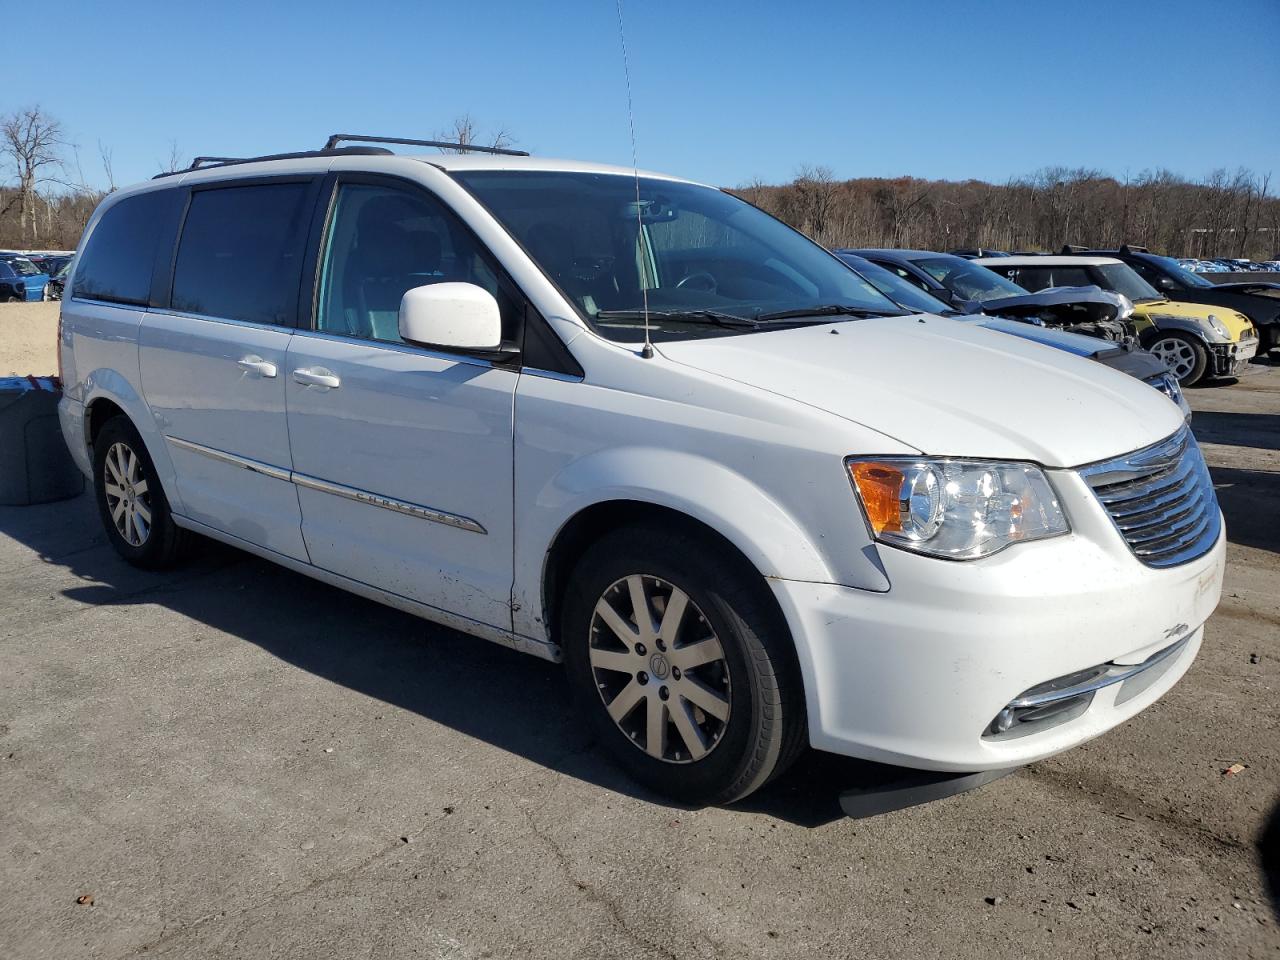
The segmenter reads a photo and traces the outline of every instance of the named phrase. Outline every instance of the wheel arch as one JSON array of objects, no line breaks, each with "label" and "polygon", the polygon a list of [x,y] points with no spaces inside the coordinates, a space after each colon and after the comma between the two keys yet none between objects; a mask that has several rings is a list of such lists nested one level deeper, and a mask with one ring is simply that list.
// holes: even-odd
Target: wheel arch
[{"label": "wheel arch", "polygon": [[170,505],[175,512],[182,512],[181,500],[178,495],[175,473],[168,447],[148,407],[126,378],[113,370],[97,370],[85,380],[89,387],[84,404],[83,430],[85,447],[92,463],[93,442],[105,423],[116,415],[126,417],[142,439]]},{"label": "wheel arch", "polygon": [[1207,350],[1211,345],[1210,341],[1198,322],[1193,319],[1161,316],[1157,319],[1153,319],[1153,325],[1145,330],[1140,334],[1140,340],[1144,348],[1148,347],[1163,335],[1170,333],[1181,333],[1196,338]]},{"label": "wheel arch", "polygon": [[589,546],[609,533],[626,526],[654,526],[682,532],[721,552],[740,573],[758,579],[782,625],[786,627],[786,620],[768,588],[766,575],[732,540],[706,522],[672,507],[650,501],[629,499],[613,499],[596,502],[578,511],[561,527],[546,553],[541,582],[542,618],[553,638],[564,597],[565,588],[574,565]]},{"label": "wheel arch", "polygon": [[556,633],[573,567],[589,546],[608,534],[624,527],[640,525],[679,532],[703,544],[719,558],[732,573],[750,580],[758,590],[762,603],[784,643],[789,666],[798,682],[801,694],[807,703],[810,677],[805,654],[799,648],[799,641],[767,577],[733,541],[708,523],[672,507],[644,500],[615,499],[599,501],[579,511],[564,524],[547,552],[542,581],[543,618],[552,639],[558,641]]}]

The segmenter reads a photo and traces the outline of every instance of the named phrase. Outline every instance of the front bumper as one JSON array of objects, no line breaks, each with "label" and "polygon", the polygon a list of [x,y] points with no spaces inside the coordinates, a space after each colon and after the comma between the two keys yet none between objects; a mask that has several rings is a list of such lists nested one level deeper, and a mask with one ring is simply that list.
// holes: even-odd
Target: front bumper
[{"label": "front bumper", "polygon": [[[1207,554],[1177,567],[1153,570],[1138,561],[1102,512],[1073,520],[1076,531],[1060,538],[1019,545],[982,561],[948,562],[886,548],[879,551],[892,585],[886,594],[833,585],[774,580],[772,586],[796,639],[806,687],[811,743],[818,749],[892,764],[941,771],[982,771],[1021,765],[1060,752],[1100,734],[1140,712],[1171,688],[1190,666],[1202,641],[1204,624],[1220,598],[1225,556],[1225,533]],[[1102,666],[1116,673],[1145,661],[1181,641],[1181,646],[1126,683],[1103,684],[1089,692],[1086,703],[1049,723],[1024,727],[1015,735],[992,735],[995,718],[1021,696],[1072,675]]]},{"label": "front bumper", "polygon": [[1211,375],[1216,376],[1239,376],[1258,352],[1259,340],[1255,337],[1243,338],[1239,341],[1226,344],[1210,344]]}]

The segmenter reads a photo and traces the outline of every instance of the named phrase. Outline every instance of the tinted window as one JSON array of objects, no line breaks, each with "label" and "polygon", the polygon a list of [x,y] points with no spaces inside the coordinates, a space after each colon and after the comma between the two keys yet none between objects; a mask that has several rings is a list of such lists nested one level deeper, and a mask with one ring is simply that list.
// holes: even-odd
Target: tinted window
[{"label": "tinted window", "polygon": [[1023,296],[1025,291],[1001,275],[988,268],[954,256],[916,260],[916,265],[961,299],[982,302],[1013,296]]},{"label": "tinted window", "polygon": [[345,184],[340,187],[325,245],[315,328],[329,332],[389,342],[401,342],[398,326],[399,306],[404,293],[414,287],[449,281],[473,283],[491,292],[498,301],[503,316],[504,339],[513,337],[516,305],[470,232],[437,200],[421,192],[377,185]]},{"label": "tinted window", "polygon": [[157,241],[163,226],[175,214],[178,191],[162,189],[124,198],[105,211],[90,236],[76,267],[73,296],[133,304],[145,304],[149,296]]},{"label": "tinted window", "polygon": [[1051,270],[1051,285],[1057,287],[1080,286],[1092,285],[1094,282],[1087,269],[1080,267],[1054,266]]},{"label": "tinted window", "polygon": [[1037,292],[1052,286],[1052,274],[1050,269],[1046,267],[1018,267],[1009,269],[1014,280],[1027,291]]},{"label": "tinted window", "polygon": [[11,279],[15,277],[15,274],[6,261],[0,261],[0,279]]},{"label": "tinted window", "polygon": [[291,325],[295,316],[305,232],[311,211],[308,203],[309,183],[283,183],[193,191],[180,242],[173,284],[172,309],[179,311],[266,324]]}]

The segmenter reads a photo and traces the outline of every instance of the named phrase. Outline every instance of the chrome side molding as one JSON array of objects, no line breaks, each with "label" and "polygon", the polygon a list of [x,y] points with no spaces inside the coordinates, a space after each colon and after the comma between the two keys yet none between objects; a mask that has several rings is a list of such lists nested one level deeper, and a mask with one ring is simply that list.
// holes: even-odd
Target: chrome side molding
[{"label": "chrome side molding", "polygon": [[219,462],[226,463],[256,473],[287,482],[291,480],[291,474],[289,470],[249,458],[243,457],[176,437],[166,435],[166,440],[178,448],[199,454]]},{"label": "chrome side molding", "polygon": [[270,464],[233,454],[180,438],[166,435],[165,439],[176,447],[243,469],[302,487],[322,492],[463,530],[487,535],[487,530],[475,520],[422,505],[397,499],[300,473]]}]

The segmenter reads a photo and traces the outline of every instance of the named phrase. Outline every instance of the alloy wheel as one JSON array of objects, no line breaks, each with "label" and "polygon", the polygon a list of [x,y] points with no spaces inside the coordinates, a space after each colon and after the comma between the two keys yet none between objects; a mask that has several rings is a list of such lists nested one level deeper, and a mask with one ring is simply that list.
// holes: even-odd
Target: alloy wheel
[{"label": "alloy wheel", "polygon": [[670,763],[688,763],[702,759],[720,743],[730,717],[730,672],[721,641],[709,620],[685,592],[657,576],[634,574],[614,582],[597,601],[591,620],[588,656],[595,683],[608,715],[633,745],[655,759]]},{"label": "alloy wheel", "polygon": [[1181,381],[1191,374],[1196,364],[1196,355],[1191,345],[1181,338],[1171,337],[1165,337],[1154,342],[1149,349],[1151,353],[1163,360],[1170,368],[1175,377]]},{"label": "alloy wheel", "polygon": [[143,475],[141,459],[126,443],[116,442],[108,449],[104,466],[104,489],[108,511],[118,533],[130,546],[139,547],[145,544],[150,534],[152,521],[151,502],[148,481]]}]

